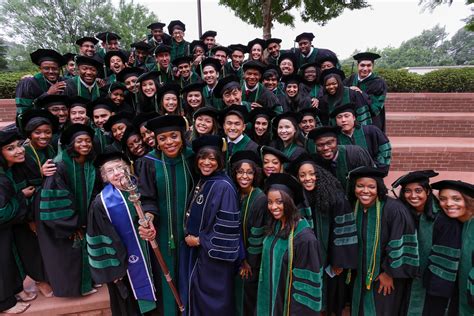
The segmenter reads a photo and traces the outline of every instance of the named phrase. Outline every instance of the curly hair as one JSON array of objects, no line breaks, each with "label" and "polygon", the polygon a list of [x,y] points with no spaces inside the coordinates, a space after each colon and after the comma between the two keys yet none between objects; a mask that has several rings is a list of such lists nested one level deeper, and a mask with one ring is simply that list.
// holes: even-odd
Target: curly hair
[{"label": "curly hair", "polygon": [[291,227],[296,227],[298,222],[301,217],[300,213],[292,198],[291,198],[289,194],[281,190],[271,188],[266,192],[267,196],[270,191],[278,191],[281,195],[283,203],[284,215],[286,219],[286,224],[284,228],[277,232],[276,230],[276,226],[279,221],[275,219],[272,215],[268,216],[269,218],[266,225],[265,230],[266,235],[270,235],[275,234],[279,237],[287,239],[291,231]]}]

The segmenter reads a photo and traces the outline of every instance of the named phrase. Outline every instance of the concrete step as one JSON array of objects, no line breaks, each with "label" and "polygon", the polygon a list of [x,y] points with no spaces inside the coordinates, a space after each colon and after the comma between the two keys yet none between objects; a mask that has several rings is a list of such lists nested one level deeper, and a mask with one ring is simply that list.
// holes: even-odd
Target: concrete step
[{"label": "concrete step", "polygon": [[435,112],[431,113],[423,112],[389,112],[386,114],[387,128],[387,135],[391,138],[395,136],[410,136],[415,135],[421,137],[474,137],[474,112],[455,112],[451,113],[441,112]]},{"label": "concrete step", "polygon": [[386,112],[474,112],[474,93],[388,93],[385,104],[386,108]]}]

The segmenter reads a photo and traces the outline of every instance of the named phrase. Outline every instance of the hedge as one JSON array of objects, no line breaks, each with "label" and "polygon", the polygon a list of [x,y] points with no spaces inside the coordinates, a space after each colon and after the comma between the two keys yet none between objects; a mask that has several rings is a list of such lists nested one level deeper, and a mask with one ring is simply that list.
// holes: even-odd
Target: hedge
[{"label": "hedge", "polygon": [[[410,73],[405,70],[400,70],[376,68],[377,73],[386,80],[389,92],[474,92],[474,68],[450,69],[446,69],[433,71],[424,75],[419,75],[414,73]],[[32,73],[22,72],[4,72],[0,74],[0,99],[7,99],[14,98],[15,94],[15,88],[18,82],[23,76]],[[350,70],[344,68],[349,75]]]}]

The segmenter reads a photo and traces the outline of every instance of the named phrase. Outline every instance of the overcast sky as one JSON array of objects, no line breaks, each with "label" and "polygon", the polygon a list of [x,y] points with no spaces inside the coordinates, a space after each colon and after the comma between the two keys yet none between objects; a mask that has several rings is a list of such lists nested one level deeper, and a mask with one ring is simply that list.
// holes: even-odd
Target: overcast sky
[{"label": "overcast sky", "polygon": [[[446,26],[446,30],[451,36],[466,23],[461,20],[470,15],[472,6],[465,5],[465,0],[455,0],[451,6],[443,5],[432,11],[423,11],[418,4],[418,0],[368,0],[371,8],[345,12],[322,27],[314,23],[303,23],[298,17],[294,29],[276,23],[272,31],[272,36],[283,39],[283,48],[292,47],[295,36],[302,32],[313,32],[316,37],[313,43],[316,47],[332,49],[342,59],[347,58],[356,49],[365,49],[369,47],[375,47],[382,48],[388,46],[398,47],[402,42],[420,34],[425,29],[430,29],[437,24]],[[219,5],[217,0],[201,0],[202,8],[202,31],[213,30],[218,31],[217,40],[220,44],[227,45],[237,43],[245,44],[251,39],[262,36],[262,30],[249,26],[236,17],[230,9]],[[185,39],[189,41],[198,38],[197,15],[197,0],[175,0],[171,1],[141,0],[134,0],[153,11],[164,24],[177,18],[186,24]]]}]

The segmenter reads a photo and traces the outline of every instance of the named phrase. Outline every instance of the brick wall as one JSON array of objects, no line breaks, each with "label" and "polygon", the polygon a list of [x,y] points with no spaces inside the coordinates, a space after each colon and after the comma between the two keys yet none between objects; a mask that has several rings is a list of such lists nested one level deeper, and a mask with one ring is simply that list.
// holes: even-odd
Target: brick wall
[{"label": "brick wall", "polygon": [[0,99],[0,122],[3,122],[14,121],[16,116],[16,108],[14,99]]},{"label": "brick wall", "polygon": [[386,111],[389,112],[474,112],[474,93],[388,93],[386,104]]},{"label": "brick wall", "polygon": [[474,160],[474,152],[440,152],[438,151],[429,153],[421,151],[408,152],[394,151],[392,154],[391,170],[404,171],[430,169],[434,169],[438,171],[450,171],[473,172]]},{"label": "brick wall", "polygon": [[457,120],[407,120],[387,119],[387,133],[388,137],[395,136],[406,136],[406,137],[415,135],[421,137],[474,137],[474,117],[469,119]]}]

